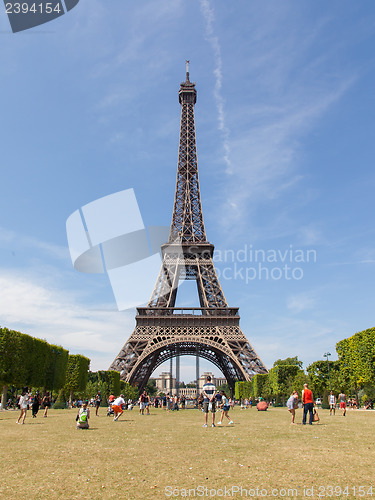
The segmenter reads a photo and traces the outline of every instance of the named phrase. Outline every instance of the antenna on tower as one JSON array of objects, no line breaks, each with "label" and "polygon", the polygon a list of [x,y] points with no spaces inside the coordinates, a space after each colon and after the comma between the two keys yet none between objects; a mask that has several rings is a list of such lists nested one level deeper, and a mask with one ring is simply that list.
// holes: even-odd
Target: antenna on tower
[{"label": "antenna on tower", "polygon": [[186,81],[189,81],[189,65],[190,61],[188,60],[186,60]]}]

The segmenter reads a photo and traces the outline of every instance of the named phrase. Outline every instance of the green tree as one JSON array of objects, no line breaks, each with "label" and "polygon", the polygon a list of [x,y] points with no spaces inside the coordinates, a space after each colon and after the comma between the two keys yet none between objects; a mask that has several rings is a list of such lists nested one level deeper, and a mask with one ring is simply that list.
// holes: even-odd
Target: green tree
[{"label": "green tree", "polygon": [[336,348],[339,358],[340,370],[344,379],[347,383],[355,392],[358,400],[358,389],[374,381],[375,377],[375,328],[371,328],[357,333],[352,336],[337,343]]},{"label": "green tree", "polygon": [[309,377],[311,390],[313,391],[314,397],[323,397],[325,389],[329,391],[331,380],[331,386],[334,393],[338,394],[341,388],[340,385],[342,382],[342,377],[340,374],[340,366],[338,361],[330,361],[328,366],[328,362],[325,360],[319,360],[314,362],[307,367],[307,372]]},{"label": "green tree", "polygon": [[48,349],[48,357],[47,364],[45,370],[45,380],[42,386],[51,391],[53,389],[57,392],[61,390],[64,387],[65,383],[69,355],[69,351],[60,346],[52,344],[49,344]]},{"label": "green tree", "polygon": [[11,383],[20,386],[24,384],[25,380],[25,374],[23,366],[22,351],[21,345],[22,343],[22,334],[19,332],[12,331],[5,328],[0,328],[0,383],[3,387],[2,398],[2,408],[5,407],[8,387]]},{"label": "green tree", "polygon": [[157,392],[156,383],[156,381],[152,379],[149,379],[147,383],[145,388],[147,392],[150,396],[155,396]]},{"label": "green tree", "polygon": [[252,380],[253,393],[255,398],[263,397],[264,398],[268,396],[267,391],[268,393],[266,385],[268,380],[268,374],[255,374]]},{"label": "green tree", "polygon": [[85,389],[87,384],[90,359],[85,357],[81,355],[69,355],[66,376],[65,390],[70,393],[70,405],[72,402],[74,393],[83,392]]},{"label": "green tree", "polygon": [[139,396],[139,392],[137,387],[132,386],[128,383],[121,381],[120,383],[121,389],[121,393],[124,394],[124,398],[134,400],[132,401],[138,400]]},{"label": "green tree", "polygon": [[275,361],[273,365],[274,367],[282,365],[286,365],[290,366],[293,365],[298,366],[302,370],[303,362],[298,360],[298,356],[294,356],[296,357],[289,357],[285,359],[279,359]]}]

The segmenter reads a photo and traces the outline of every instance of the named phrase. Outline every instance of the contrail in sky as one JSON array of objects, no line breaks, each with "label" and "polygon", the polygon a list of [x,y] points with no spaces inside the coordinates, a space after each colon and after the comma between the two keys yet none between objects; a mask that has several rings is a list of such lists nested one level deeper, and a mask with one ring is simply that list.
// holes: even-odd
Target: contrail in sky
[{"label": "contrail in sky", "polygon": [[214,73],[216,80],[214,90],[214,94],[218,115],[218,127],[223,136],[224,160],[227,166],[227,173],[232,173],[232,167],[230,159],[229,130],[225,123],[224,100],[221,93],[222,83],[222,61],[221,50],[219,40],[214,31],[213,25],[215,17],[214,12],[209,0],[201,0],[201,10],[206,23],[205,30],[206,37],[212,48],[214,55],[215,68]]}]

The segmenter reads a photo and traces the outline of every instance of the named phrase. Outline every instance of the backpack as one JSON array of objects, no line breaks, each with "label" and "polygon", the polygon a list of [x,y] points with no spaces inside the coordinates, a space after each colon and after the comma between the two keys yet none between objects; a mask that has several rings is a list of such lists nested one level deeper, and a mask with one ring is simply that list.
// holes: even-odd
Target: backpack
[{"label": "backpack", "polygon": [[87,410],[83,410],[79,416],[79,423],[87,423]]}]

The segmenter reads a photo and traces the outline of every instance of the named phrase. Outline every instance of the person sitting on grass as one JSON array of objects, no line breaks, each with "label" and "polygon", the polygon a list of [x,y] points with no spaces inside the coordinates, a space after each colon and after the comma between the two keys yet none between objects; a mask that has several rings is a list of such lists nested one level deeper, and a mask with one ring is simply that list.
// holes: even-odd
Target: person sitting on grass
[{"label": "person sitting on grass", "polygon": [[223,417],[225,416],[227,417],[229,421],[229,425],[233,424],[234,423],[229,416],[228,413],[230,409],[230,401],[226,395],[224,391],[220,391],[221,397],[221,401],[220,408],[222,408],[222,412],[220,422],[219,420],[218,425],[222,425]]},{"label": "person sitting on grass", "polygon": [[77,429],[88,429],[89,427],[88,420],[90,416],[90,413],[87,402],[84,402],[78,412],[77,419]]}]

